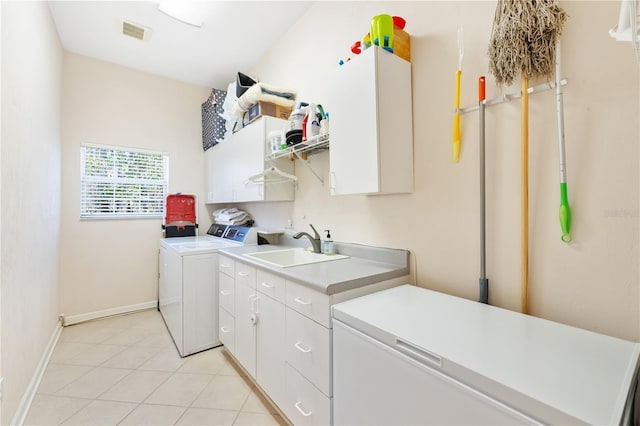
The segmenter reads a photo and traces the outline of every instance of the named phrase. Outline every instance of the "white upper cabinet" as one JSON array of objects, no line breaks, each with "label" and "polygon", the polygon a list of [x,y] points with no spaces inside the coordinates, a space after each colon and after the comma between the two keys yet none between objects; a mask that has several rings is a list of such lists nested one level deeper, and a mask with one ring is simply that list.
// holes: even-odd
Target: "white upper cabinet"
[{"label": "white upper cabinet", "polygon": [[206,184],[206,203],[215,203],[231,201],[233,196],[231,177],[231,161],[224,161],[231,155],[230,144],[223,143],[219,143],[205,152]]},{"label": "white upper cabinet", "polygon": [[288,128],[288,121],[273,117],[264,116],[219,143],[205,152],[206,175],[206,203],[265,201],[289,201],[294,199],[294,185],[290,183],[281,183],[275,184],[250,182],[249,177],[259,174],[271,165],[275,165],[282,171],[290,174],[294,174],[294,163],[285,158],[265,162],[266,138],[269,132]]},{"label": "white upper cabinet", "polygon": [[413,191],[413,143],[411,87],[411,63],[376,46],[372,46],[337,69],[330,75],[329,94],[331,113],[330,190],[332,195],[409,193]]}]

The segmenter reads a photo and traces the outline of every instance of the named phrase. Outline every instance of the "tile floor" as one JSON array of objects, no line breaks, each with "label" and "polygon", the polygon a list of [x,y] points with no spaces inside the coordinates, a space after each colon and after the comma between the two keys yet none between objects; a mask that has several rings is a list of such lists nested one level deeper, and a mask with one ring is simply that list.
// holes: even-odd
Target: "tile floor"
[{"label": "tile floor", "polygon": [[26,419],[25,425],[270,425],[286,425],[284,420],[234,365],[221,347],[202,352],[185,358],[180,358],[159,312],[154,309],[65,327],[46,370]]}]

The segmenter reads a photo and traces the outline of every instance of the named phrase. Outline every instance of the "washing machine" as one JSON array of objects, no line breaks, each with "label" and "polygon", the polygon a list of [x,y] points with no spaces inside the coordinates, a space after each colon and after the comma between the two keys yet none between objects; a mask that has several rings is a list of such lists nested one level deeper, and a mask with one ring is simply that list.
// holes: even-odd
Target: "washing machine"
[{"label": "washing machine", "polygon": [[223,248],[245,245],[257,245],[257,233],[255,228],[243,226],[212,224],[206,235],[186,237],[164,238],[160,240],[159,263],[159,285],[158,308],[179,353],[183,357],[221,345],[218,335],[218,296],[219,292],[218,275],[218,251]]}]

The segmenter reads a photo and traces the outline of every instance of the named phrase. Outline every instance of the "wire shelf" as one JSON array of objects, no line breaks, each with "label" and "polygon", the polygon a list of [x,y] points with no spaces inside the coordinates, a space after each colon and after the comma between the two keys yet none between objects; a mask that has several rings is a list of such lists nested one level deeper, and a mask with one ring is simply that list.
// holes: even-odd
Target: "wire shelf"
[{"label": "wire shelf", "polygon": [[303,143],[300,143],[282,150],[265,155],[265,160],[272,160],[293,154],[300,158],[300,155],[304,153],[308,154],[313,154],[328,150],[329,148],[329,134],[324,134],[315,136]]}]

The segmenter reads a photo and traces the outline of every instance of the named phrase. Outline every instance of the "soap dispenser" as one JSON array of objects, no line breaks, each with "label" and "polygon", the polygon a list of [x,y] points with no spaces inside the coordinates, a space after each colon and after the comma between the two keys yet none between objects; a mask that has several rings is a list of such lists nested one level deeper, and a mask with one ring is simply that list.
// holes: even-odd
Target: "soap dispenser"
[{"label": "soap dispenser", "polygon": [[326,234],[327,232],[326,238],[323,242],[323,248],[322,250],[325,255],[331,255],[335,254],[335,249],[333,240],[331,239],[330,230],[325,230]]}]

